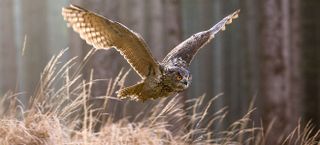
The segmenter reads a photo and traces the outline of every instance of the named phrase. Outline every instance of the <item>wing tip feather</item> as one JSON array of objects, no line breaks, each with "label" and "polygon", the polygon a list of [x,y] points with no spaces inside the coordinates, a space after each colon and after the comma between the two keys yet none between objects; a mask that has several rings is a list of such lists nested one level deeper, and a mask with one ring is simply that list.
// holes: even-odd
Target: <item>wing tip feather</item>
[{"label": "wing tip feather", "polygon": [[[240,9],[237,9],[237,10],[227,16],[226,17],[211,28],[209,30],[211,33],[212,37],[218,32],[221,30],[221,31],[225,31],[226,29],[226,25],[227,25],[231,24],[233,20],[238,18],[239,17]],[[220,22],[220,26],[219,24]]]},{"label": "wing tip feather", "polygon": [[239,17],[240,9],[236,10],[232,15],[232,19],[235,19]]}]

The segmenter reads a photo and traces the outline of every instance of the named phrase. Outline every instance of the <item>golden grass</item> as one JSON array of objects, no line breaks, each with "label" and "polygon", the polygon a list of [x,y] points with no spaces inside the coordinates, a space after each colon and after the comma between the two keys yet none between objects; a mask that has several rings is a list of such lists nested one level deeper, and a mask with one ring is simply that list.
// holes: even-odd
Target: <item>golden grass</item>
[{"label": "golden grass", "polygon": [[[174,97],[163,99],[151,106],[145,106],[149,109],[141,109],[141,113],[131,122],[125,115],[122,119],[115,121],[111,114],[102,119],[102,125],[98,132],[94,132],[94,127],[98,121],[99,115],[105,115],[98,110],[92,109],[88,102],[90,95],[91,85],[98,80],[83,81],[79,72],[83,68],[83,64],[76,64],[75,57],[62,65],[60,59],[66,50],[53,57],[45,68],[40,79],[39,84],[29,102],[28,106],[24,106],[18,99],[21,94],[8,93],[2,98],[1,105],[6,107],[0,108],[1,117],[0,120],[0,145],[40,145],[44,144],[51,145],[61,145],[65,144],[80,145],[100,145],[108,144],[112,145],[117,144],[150,145],[173,144],[171,145],[188,144],[263,144],[267,140],[264,129],[254,124],[250,117],[254,109],[252,104],[249,106],[248,113],[225,129],[213,130],[214,126],[223,122],[227,113],[227,108],[225,107],[218,110],[213,114],[208,111],[214,109],[211,107],[219,96],[213,98],[209,101],[205,101],[205,96],[201,96],[196,99],[185,101],[189,108],[184,108],[178,97]],[[304,127],[300,125],[288,136],[283,139],[283,144],[318,144],[317,140],[319,136],[319,130],[315,135],[310,134],[315,130],[310,123]],[[118,76],[114,80],[110,80],[109,87],[106,92],[106,96],[101,97],[106,100],[102,108],[107,108],[108,102],[112,99],[119,101],[112,96],[116,89],[123,87],[124,82],[128,72],[121,71]],[[81,62],[85,63],[89,57],[84,57],[86,58]]]}]

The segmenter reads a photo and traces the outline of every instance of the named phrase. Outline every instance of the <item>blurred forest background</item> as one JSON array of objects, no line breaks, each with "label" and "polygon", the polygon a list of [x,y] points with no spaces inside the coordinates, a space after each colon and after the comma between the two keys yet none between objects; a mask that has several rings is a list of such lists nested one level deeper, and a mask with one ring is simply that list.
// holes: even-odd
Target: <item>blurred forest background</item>
[{"label": "blurred forest background", "polygon": [[[79,35],[68,29],[61,15],[61,8],[72,3],[93,11],[113,20],[120,22],[143,36],[150,47],[153,54],[158,60],[162,60],[169,51],[183,40],[195,33],[209,28],[224,17],[238,9],[241,9],[240,17],[227,27],[226,31],[218,34],[212,42],[199,52],[191,66],[193,77],[193,83],[186,93],[182,93],[179,97],[185,100],[197,97],[205,94],[209,99],[221,93],[224,93],[215,103],[216,110],[228,105],[229,110],[226,125],[246,113],[251,101],[255,98],[255,105],[257,109],[253,115],[258,125],[262,119],[265,126],[274,121],[272,136],[278,136],[282,133],[295,128],[300,118],[304,122],[311,120],[319,130],[320,124],[320,16],[320,0],[314,0],[180,0],[76,0],[72,1],[60,0],[0,0],[0,96],[4,95],[8,91],[23,92],[19,99],[27,104],[28,98],[36,87],[42,70],[51,57],[63,49],[70,47],[65,56],[66,61],[75,56],[84,57],[91,47],[87,45],[80,39]],[[113,50],[108,51],[100,50],[90,59],[82,73],[84,79],[88,79],[93,68],[94,79],[106,79],[95,84],[92,93],[92,97],[105,95],[109,79],[115,77],[123,66],[127,71],[129,67],[119,53]],[[144,107],[145,104],[133,102],[116,102],[109,105],[114,111],[116,117],[121,111],[123,104],[129,104],[132,116],[138,113],[135,108]],[[126,84],[131,85],[139,78],[132,70]],[[93,100],[94,104],[98,107],[102,101]],[[25,46],[25,50],[21,49]]]}]

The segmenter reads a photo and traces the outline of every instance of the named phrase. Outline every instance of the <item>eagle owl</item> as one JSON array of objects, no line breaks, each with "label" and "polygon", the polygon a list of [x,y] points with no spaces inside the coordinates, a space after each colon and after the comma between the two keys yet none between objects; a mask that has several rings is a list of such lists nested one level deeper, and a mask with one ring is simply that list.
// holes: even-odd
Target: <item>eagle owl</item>
[{"label": "eagle owl", "polygon": [[142,79],[142,81],[132,86],[124,88],[116,92],[119,98],[130,98],[133,100],[139,100],[144,101],[150,99],[154,99],[169,96],[185,90],[190,86],[192,77],[188,68],[197,51],[210,41],[220,30],[225,30],[225,25],[231,23],[233,19],[237,18],[240,11],[238,10],[227,16],[211,28],[205,31],[200,32],[193,35],[172,49],[166,57],[160,62],[156,61],[151,54],[147,45],[141,36],[120,23],[115,21],[110,20],[93,12],[87,10],[78,6],[71,5],[62,9],[62,14],[69,26],[73,28],[88,44],[92,45],[97,49],[105,49],[114,48],[120,52],[131,66],[138,74]]}]

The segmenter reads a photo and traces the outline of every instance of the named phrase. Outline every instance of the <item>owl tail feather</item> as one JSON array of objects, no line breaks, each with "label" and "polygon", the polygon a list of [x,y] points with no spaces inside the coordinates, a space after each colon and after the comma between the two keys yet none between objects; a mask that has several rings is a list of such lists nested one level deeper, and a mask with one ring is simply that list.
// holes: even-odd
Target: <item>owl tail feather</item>
[{"label": "owl tail feather", "polygon": [[136,84],[132,86],[124,88],[116,92],[118,97],[121,99],[124,99],[129,98],[133,100],[137,100],[135,101],[141,100],[141,93],[144,86],[144,83],[142,82],[137,84]]}]

